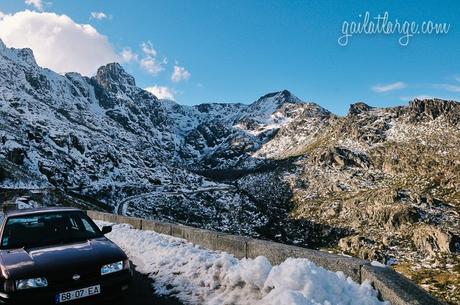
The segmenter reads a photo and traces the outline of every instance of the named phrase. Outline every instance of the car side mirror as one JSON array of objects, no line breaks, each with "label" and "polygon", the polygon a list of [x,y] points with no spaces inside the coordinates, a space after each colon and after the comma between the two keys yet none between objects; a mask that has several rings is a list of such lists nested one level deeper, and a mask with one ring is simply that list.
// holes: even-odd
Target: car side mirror
[{"label": "car side mirror", "polygon": [[101,232],[102,230],[102,234],[104,234],[104,235],[109,233],[112,232],[112,226],[103,226]]}]

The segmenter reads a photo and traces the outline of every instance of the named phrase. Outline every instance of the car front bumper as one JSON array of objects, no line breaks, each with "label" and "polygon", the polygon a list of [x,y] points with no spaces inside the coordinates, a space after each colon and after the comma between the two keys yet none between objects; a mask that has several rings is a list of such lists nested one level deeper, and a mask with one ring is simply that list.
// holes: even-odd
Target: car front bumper
[{"label": "car front bumper", "polygon": [[101,292],[100,294],[76,300],[60,303],[58,304],[98,304],[103,300],[120,297],[122,295],[127,291],[132,279],[132,270],[123,270],[123,271],[105,276],[101,276],[99,280],[78,282],[60,287],[54,287],[40,288],[14,292],[12,293],[0,293],[0,304],[12,304],[16,305],[29,304],[56,304],[56,294],[73,290],[97,285],[101,285]]}]

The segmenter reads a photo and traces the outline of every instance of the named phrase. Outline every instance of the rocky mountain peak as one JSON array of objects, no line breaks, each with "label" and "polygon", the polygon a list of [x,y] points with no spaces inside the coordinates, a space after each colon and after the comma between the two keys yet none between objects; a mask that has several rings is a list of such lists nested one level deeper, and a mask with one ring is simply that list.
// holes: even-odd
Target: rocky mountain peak
[{"label": "rocky mountain peak", "polygon": [[22,59],[23,61],[28,63],[32,65],[36,65],[35,57],[34,56],[33,51],[29,48],[24,48],[22,49],[18,49],[17,52],[18,57]]},{"label": "rocky mountain peak", "polygon": [[260,115],[269,115],[273,113],[282,106],[286,104],[299,104],[303,103],[302,101],[287,90],[269,93],[261,97],[247,108],[247,112],[249,116]]},{"label": "rocky mountain peak", "polygon": [[358,103],[351,104],[348,113],[350,115],[356,115],[370,110],[374,107],[372,107],[363,102],[356,102]]},{"label": "rocky mountain peak", "polygon": [[302,101],[297,97],[287,90],[283,90],[281,91],[269,93],[259,98],[254,104],[260,103],[266,101],[274,101],[279,105],[286,103],[302,103]]},{"label": "rocky mountain peak", "polygon": [[22,61],[31,65],[37,65],[35,59],[33,52],[30,48],[17,49],[15,48],[8,48],[0,38],[0,54],[5,55],[8,57],[16,59],[16,58]]},{"label": "rocky mountain peak", "polygon": [[96,82],[103,87],[107,89],[113,89],[114,86],[136,86],[134,77],[125,72],[121,65],[117,63],[110,63],[106,65],[99,68],[95,77]]},{"label": "rocky mountain peak", "polygon": [[[449,277],[458,266],[459,241],[460,183],[460,128],[451,128],[453,123],[460,127],[460,103],[436,99],[414,100],[407,106],[374,109],[362,102],[350,105],[349,117],[338,118],[320,106],[302,101],[286,90],[266,94],[250,105],[217,103],[186,106],[165,100],[160,101],[150,93],[135,86],[134,78],[115,63],[101,67],[93,78],[88,78],[75,73],[57,74],[30,64],[33,59],[32,50],[8,48],[0,44],[0,186],[9,189],[20,188],[17,194],[21,201],[25,198],[48,205],[63,204],[157,219],[310,247],[331,249],[371,260],[413,262],[416,267],[426,263],[425,256],[442,253],[439,265]],[[26,186],[51,188],[49,193],[25,195]]]},{"label": "rocky mountain peak", "polygon": [[434,98],[435,99],[415,99],[409,103],[409,109],[412,114],[418,117],[422,116],[426,116],[432,119],[435,119],[440,116],[445,115],[451,121],[456,122],[460,122],[460,103],[455,101],[450,101],[438,99]]}]

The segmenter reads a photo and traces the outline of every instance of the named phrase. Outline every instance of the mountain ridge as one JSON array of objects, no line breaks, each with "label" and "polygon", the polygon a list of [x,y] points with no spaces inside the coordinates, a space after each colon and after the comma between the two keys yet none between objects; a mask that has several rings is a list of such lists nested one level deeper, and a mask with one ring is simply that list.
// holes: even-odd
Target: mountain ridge
[{"label": "mountain ridge", "polygon": [[[420,266],[438,262],[429,272],[447,272],[459,276],[439,284],[460,287],[459,261],[460,169],[460,102],[435,99],[413,100],[406,106],[378,108],[359,102],[351,105],[347,116],[338,116],[314,103],[302,101],[286,90],[266,94],[251,104],[206,103],[192,106],[163,101],[136,85],[134,79],[117,63],[102,66],[94,77],[86,77],[76,73],[59,74],[37,65],[30,50],[9,49],[0,44],[0,188],[24,205],[63,204],[113,211],[140,217],[153,218],[314,248],[325,248],[333,251],[407,267],[404,271],[420,276]],[[432,290],[455,302],[453,293]],[[27,192],[26,188],[43,190],[43,194]]]}]

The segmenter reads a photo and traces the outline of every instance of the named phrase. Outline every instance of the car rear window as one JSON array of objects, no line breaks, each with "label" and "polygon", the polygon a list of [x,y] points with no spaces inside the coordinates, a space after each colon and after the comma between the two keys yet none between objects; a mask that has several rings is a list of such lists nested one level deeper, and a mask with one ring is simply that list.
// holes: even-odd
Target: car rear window
[{"label": "car rear window", "polygon": [[9,217],[4,228],[1,240],[1,249],[41,247],[42,246],[76,242],[102,236],[101,232],[91,219],[88,218],[84,213],[75,211],[69,212],[55,212],[26,215]]}]

